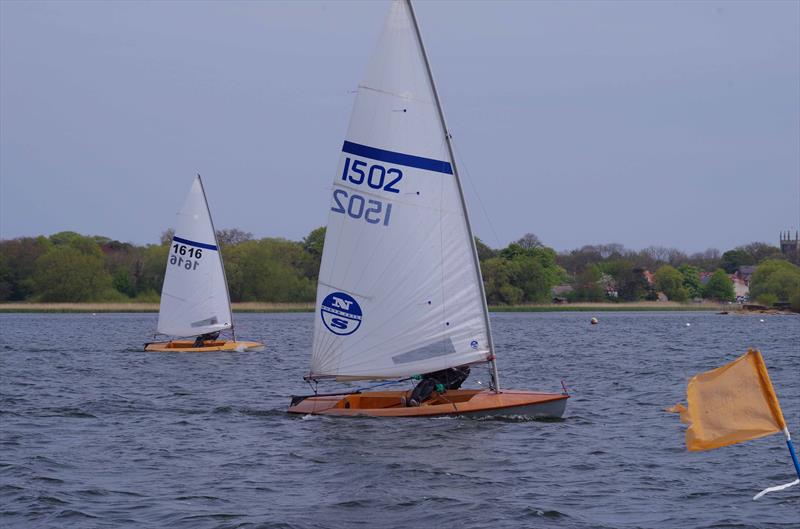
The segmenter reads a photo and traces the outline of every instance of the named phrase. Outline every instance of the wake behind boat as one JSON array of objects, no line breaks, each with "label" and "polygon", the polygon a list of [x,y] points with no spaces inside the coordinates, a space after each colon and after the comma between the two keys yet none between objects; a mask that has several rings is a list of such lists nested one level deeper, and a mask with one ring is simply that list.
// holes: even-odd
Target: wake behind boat
[{"label": "wake behind boat", "polygon": [[350,394],[309,395],[293,398],[288,413],[340,416],[362,415],[396,417],[445,415],[559,417],[564,413],[567,394],[500,390],[488,312],[476,248],[448,133],[411,2],[394,1],[377,48],[358,93],[334,183],[318,285],[316,318],[309,381],[338,380],[396,379],[463,366],[489,363],[492,371],[492,390],[441,389],[415,406],[407,406],[411,393],[402,391],[361,391]]},{"label": "wake behind boat", "polygon": [[[179,337],[183,339],[147,343],[144,350],[158,352],[195,352],[252,351],[264,349],[263,343],[236,341],[234,332],[228,288],[219,247],[201,179],[199,174],[194,181],[179,216],[170,248],[161,296],[157,334]],[[230,330],[233,340],[219,340],[220,332]],[[186,337],[196,337],[190,341]]]}]

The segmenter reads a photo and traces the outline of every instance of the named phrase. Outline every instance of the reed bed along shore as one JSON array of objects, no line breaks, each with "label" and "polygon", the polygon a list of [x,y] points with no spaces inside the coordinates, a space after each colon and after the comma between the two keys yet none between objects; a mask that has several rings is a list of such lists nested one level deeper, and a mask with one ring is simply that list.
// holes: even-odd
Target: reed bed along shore
[{"label": "reed bed along shore", "polygon": [[[740,305],[706,302],[700,303],[648,302],[539,304],[533,304],[506,306],[490,306],[491,312],[560,312],[579,311],[584,312],[597,311],[689,311],[736,310]],[[79,313],[126,312],[130,313],[147,312],[158,312],[159,307],[158,303],[39,303],[17,302],[15,303],[0,303],[0,313]],[[242,302],[232,304],[233,312],[274,312],[314,312],[315,303],[286,303]]]},{"label": "reed bed along shore", "polygon": [[[134,313],[159,312],[159,303],[102,303],[98,302],[78,303],[32,303],[20,302],[18,303],[0,303],[0,312],[15,312],[68,313]],[[243,303],[232,303],[233,312],[311,312],[314,307],[314,303],[276,303],[247,302]]]},{"label": "reed bed along shore", "polygon": [[500,305],[490,307],[490,311],[497,312],[580,312],[603,311],[609,312],[618,311],[727,311],[740,309],[740,304],[712,302],[708,301],[683,303],[666,301],[662,302],[656,301],[639,301],[635,302],[589,302],[546,304]]}]

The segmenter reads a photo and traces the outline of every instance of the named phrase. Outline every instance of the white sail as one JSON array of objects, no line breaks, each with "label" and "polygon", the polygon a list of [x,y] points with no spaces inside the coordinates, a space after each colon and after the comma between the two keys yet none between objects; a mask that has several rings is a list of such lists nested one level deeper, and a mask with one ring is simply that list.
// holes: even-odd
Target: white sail
[{"label": "white sail", "polygon": [[413,375],[490,359],[491,351],[484,298],[470,230],[434,89],[409,5],[402,1],[393,2],[377,48],[359,89],[334,182],[317,295],[317,307],[310,377],[349,379],[386,378]]},{"label": "white sail", "polygon": [[228,291],[221,256],[201,180],[199,175],[194,181],[184,204],[178,215],[178,221],[169,252],[161,299],[157,332],[162,334],[185,337],[231,328],[232,320]]}]

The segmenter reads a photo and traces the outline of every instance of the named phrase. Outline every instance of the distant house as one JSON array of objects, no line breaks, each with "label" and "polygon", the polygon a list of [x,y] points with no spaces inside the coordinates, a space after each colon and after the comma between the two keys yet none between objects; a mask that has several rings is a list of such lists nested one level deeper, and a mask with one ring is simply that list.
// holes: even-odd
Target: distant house
[{"label": "distant house", "polygon": [[563,297],[567,294],[573,291],[573,286],[564,284],[562,285],[557,285],[551,288],[551,292],[554,297]]},{"label": "distant house", "polygon": [[603,273],[600,280],[598,282],[603,288],[608,298],[614,299],[618,298],[618,292],[615,281],[611,275]]},{"label": "distant house", "polygon": [[654,275],[652,272],[648,270],[644,270],[642,273],[650,288],[653,288],[655,284],[655,280]]},{"label": "distant house", "polygon": [[750,279],[752,275],[756,269],[756,266],[752,265],[748,265],[744,266],[740,266],[736,271],[731,277],[736,277],[745,283],[749,288]]},{"label": "distant house", "polygon": [[554,286],[551,290],[552,298],[551,302],[555,304],[563,304],[568,302],[566,295],[573,291],[573,287],[570,285],[563,284]]},{"label": "distant house", "polygon": [[729,276],[733,282],[734,292],[737,301],[743,301],[749,299],[749,283],[743,279],[737,274],[733,274]]}]

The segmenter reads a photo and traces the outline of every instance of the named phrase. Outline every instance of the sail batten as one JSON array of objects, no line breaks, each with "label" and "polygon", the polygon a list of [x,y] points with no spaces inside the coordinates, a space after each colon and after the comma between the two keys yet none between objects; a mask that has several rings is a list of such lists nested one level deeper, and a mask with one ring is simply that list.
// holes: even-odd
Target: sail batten
[{"label": "sail batten", "polygon": [[182,337],[193,336],[232,328],[232,317],[228,292],[219,247],[201,180],[199,175],[193,182],[188,195],[178,215],[178,220],[170,246],[161,298],[157,333]]},{"label": "sail batten", "polygon": [[483,296],[467,215],[443,119],[409,4],[398,1],[393,3],[377,48],[359,88],[334,181],[317,294],[317,307],[310,377],[347,379],[400,377],[491,360],[492,352]]}]

